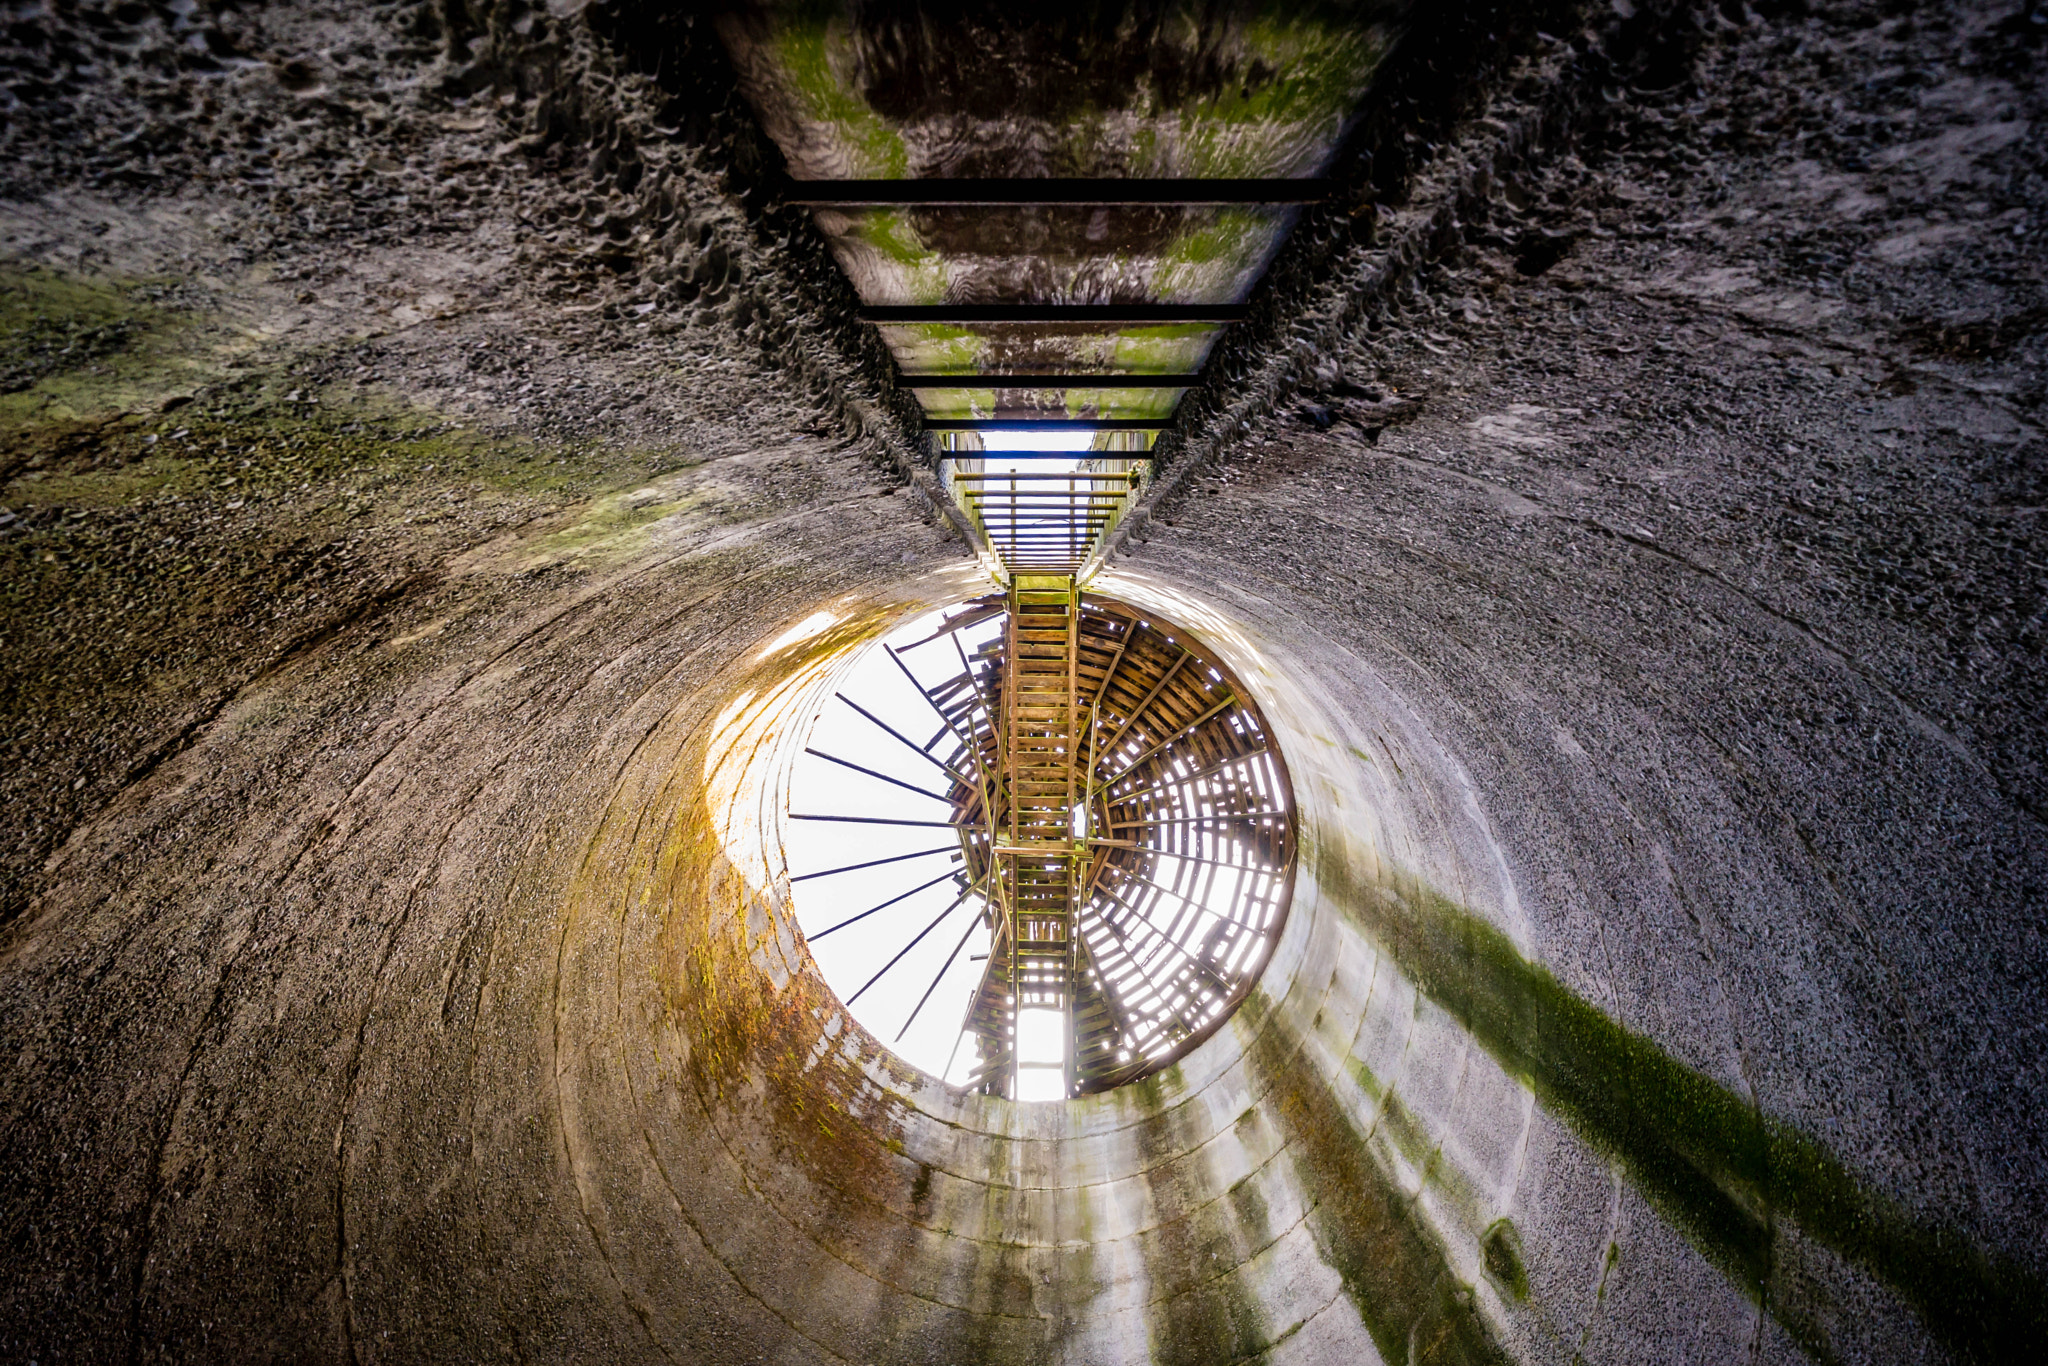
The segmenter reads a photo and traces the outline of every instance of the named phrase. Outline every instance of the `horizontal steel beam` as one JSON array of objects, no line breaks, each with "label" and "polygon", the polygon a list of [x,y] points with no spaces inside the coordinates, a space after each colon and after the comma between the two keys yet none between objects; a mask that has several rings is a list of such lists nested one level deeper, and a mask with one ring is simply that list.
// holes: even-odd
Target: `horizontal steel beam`
[{"label": "horizontal steel beam", "polygon": [[849,208],[921,206],[968,207],[1029,206],[1149,206],[1294,205],[1324,202],[1333,190],[1327,180],[1300,178],[1141,179],[1137,178],[928,178],[869,180],[804,180],[787,182],[781,193],[786,202],[808,206]]},{"label": "horizontal steel beam", "polygon": [[975,510],[993,513],[1001,512],[1039,514],[1091,512],[1107,514],[1128,505],[1123,498],[1099,501],[1066,502],[1034,500],[1013,495],[1007,496],[998,493],[983,495],[966,494],[967,503]]},{"label": "horizontal steel beam", "polygon": [[1112,486],[1108,488],[1072,489],[1073,492],[1113,492],[1117,486],[1134,486],[1142,480],[1142,472],[1137,470],[1122,471],[1078,470],[1069,471],[1027,469],[1000,471],[952,471],[949,477],[956,483],[986,483],[992,481],[1020,481],[1026,483],[1065,483],[1071,485],[1078,481]]},{"label": "horizontal steel beam", "polygon": [[949,375],[906,375],[898,378],[899,387],[916,390],[937,389],[1014,389],[1021,390],[1189,388],[1201,384],[1202,376],[1198,373],[1174,374],[1057,374],[1035,375],[1005,374]]},{"label": "horizontal steel beam", "polygon": [[961,304],[923,305],[867,305],[858,310],[862,321],[880,325],[930,324],[1047,325],[1094,328],[1108,326],[1139,326],[1238,322],[1249,314],[1245,305],[1141,303],[1121,304]]},{"label": "horizontal steel beam", "polygon": [[[1151,461],[1157,457],[1150,451],[1121,452],[1117,451],[983,451],[941,450],[937,458],[944,460],[988,459],[997,460],[1046,461],[1122,460],[1129,461]],[[1070,475],[1062,473],[1030,474],[1006,472],[955,472],[954,479],[973,478],[1123,478],[1136,477],[1136,471],[1106,471],[1076,471]]]},{"label": "horizontal steel beam", "polygon": [[1073,538],[1107,524],[1110,519],[1049,520],[1022,520],[984,519],[983,529],[991,538],[1018,539],[1033,536],[1060,538]]},{"label": "horizontal steel beam", "polygon": [[[1172,417],[1134,419],[1007,418],[987,419],[961,419],[926,416],[922,428],[927,431],[1021,432],[1118,431],[1158,430],[1172,425]],[[1073,453],[1067,458],[1084,458],[1091,453]],[[1001,456],[1002,452],[985,453]]]},{"label": "horizontal steel beam", "polygon": [[976,506],[1000,506],[1004,508],[1029,508],[1033,510],[1071,510],[1078,508],[1123,508],[1130,502],[1125,494],[1105,494],[1100,498],[1049,498],[1032,493],[1029,489],[995,489],[995,493],[982,489],[961,489],[961,496]]}]

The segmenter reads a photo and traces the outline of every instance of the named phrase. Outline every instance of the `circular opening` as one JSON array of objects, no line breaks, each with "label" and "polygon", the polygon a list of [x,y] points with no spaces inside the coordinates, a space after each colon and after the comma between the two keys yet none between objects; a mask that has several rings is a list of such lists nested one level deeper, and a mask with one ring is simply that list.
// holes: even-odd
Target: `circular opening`
[{"label": "circular opening", "polygon": [[1183,628],[1126,603],[1092,594],[1011,592],[929,615],[900,628],[857,660],[820,716],[792,773],[788,845],[793,905],[821,973],[855,1018],[908,1062],[953,1084],[1020,1100],[1053,1100],[1110,1089],[1166,1067],[1217,1029],[1257,979],[1285,922],[1294,862],[1293,800],[1284,763],[1262,714],[1239,680]]}]

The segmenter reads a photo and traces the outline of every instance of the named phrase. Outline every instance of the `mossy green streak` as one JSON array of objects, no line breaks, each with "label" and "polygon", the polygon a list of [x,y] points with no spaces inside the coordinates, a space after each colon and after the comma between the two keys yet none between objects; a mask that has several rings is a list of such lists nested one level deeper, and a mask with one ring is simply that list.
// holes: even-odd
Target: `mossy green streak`
[{"label": "mossy green streak", "polygon": [[1283,1128],[1301,1183],[1314,1203],[1310,1221],[1322,1259],[1334,1269],[1385,1361],[1409,1365],[1478,1366],[1509,1361],[1476,1313],[1470,1289],[1457,1280],[1435,1236],[1356,1123],[1352,1111],[1314,1068],[1303,1064],[1300,1040],[1281,1022],[1262,993],[1254,990],[1241,1008],[1256,1032],[1247,1060],[1266,1099],[1265,1112]]},{"label": "mossy green streak", "polygon": [[1421,991],[1458,1019],[1509,1073],[1531,1088],[1540,1103],[1614,1161],[1650,1202],[1747,1294],[1765,1306],[1814,1356],[1831,1357],[1820,1315],[1791,1288],[1800,1278],[1778,1274],[1787,1246],[1773,1224],[1789,1218],[1810,1238],[1893,1286],[1940,1337],[1971,1360],[2019,1361],[2048,1339],[2048,1290],[2016,1268],[1996,1263],[1957,1230],[1920,1223],[1892,1199],[1867,1187],[1822,1145],[1605,1016],[1519,952],[1506,935],[1478,915],[1409,877],[1374,884],[1353,877],[1345,858],[1325,852],[1314,868],[1319,888],[1360,925]]}]

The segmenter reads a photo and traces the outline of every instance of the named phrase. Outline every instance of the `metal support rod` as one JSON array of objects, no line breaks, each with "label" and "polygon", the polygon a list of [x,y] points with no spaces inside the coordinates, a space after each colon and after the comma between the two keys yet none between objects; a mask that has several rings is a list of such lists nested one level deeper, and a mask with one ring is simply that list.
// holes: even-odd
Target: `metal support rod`
[{"label": "metal support rod", "polygon": [[[1023,432],[1151,431],[1169,427],[1175,421],[1174,417],[1089,419],[1016,417],[984,419],[926,416],[923,421],[923,431]],[[1008,453],[994,452],[996,458],[1003,458]]]},{"label": "metal support rod", "polygon": [[960,940],[918,1002],[893,1042],[900,1042],[954,962],[977,926],[979,921],[971,921]]},{"label": "metal support rod", "polygon": [[791,813],[789,819],[830,822],[961,829],[970,828],[959,823],[946,821],[924,821],[890,818]]},{"label": "metal support rod", "polygon": [[958,781],[969,782],[967,778],[939,759],[842,694],[834,694],[837,698],[911,750],[947,773]]},{"label": "metal support rod", "polygon": [[807,746],[805,753],[915,793],[951,805],[950,797],[927,790]]},{"label": "metal support rod", "polygon": [[881,904],[831,926],[815,935],[806,935],[808,941],[814,943],[837,930],[853,924],[900,902],[953,876],[953,871],[949,869],[940,875]]},{"label": "metal support rod", "polygon": [[866,305],[857,312],[860,320],[877,325],[1048,325],[1086,328],[1158,326],[1236,323],[1248,316],[1249,308],[1236,304],[1182,304],[1150,302],[1120,304],[994,304]]},{"label": "metal support rod", "polygon": [[812,207],[852,208],[1054,206],[1099,207],[1138,206],[1177,207],[1206,206],[1289,206],[1324,202],[1332,194],[1332,182],[1316,178],[992,178],[962,178],[791,180],[780,187],[785,202]]},{"label": "metal support rod", "polygon": [[899,387],[916,390],[979,389],[1039,390],[1094,389],[1155,389],[1190,388],[1199,385],[1204,377],[1198,373],[1160,374],[984,374],[902,375],[896,381]]},{"label": "metal support rod", "polygon": [[941,853],[958,852],[957,844],[905,854],[794,876],[790,879],[791,883],[894,863]]},{"label": "metal support rod", "polygon": [[977,887],[969,887],[962,890],[959,896],[872,977],[844,1003],[849,1009],[866,990],[870,988],[926,936],[976,891]]},{"label": "metal support rod", "polygon": [[885,653],[944,723],[945,727],[964,748],[973,748],[968,739],[960,734],[946,710],[933,698],[931,694],[916,678],[891,647],[884,643],[883,648]]},{"label": "metal support rod", "polygon": [[[1125,480],[1134,485],[1142,480],[1139,471],[1074,470],[1069,472],[995,471],[954,471],[949,477],[955,482],[984,482],[994,480],[1011,480],[1023,482],[1081,479],[1100,481]],[[1153,458],[1150,452],[1098,454],[1087,452],[963,452],[941,451],[939,459],[999,458],[1005,460],[1017,459],[1029,461],[1050,460],[1082,461],[1096,459],[1137,460],[1148,461]]]}]

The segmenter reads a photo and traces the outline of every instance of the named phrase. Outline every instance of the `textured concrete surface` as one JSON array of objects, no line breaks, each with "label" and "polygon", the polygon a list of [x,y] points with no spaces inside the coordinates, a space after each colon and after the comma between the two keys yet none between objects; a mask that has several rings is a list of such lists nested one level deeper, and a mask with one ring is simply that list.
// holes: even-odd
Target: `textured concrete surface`
[{"label": "textured concrete surface", "polygon": [[[1904,15],[1850,5],[1700,11],[1662,58],[1609,85],[1560,43],[1501,70],[1388,210],[1234,367],[1103,587],[1192,628],[1260,690],[1297,782],[1306,845],[1286,936],[1252,1004],[1154,1083],[1059,1107],[950,1094],[847,1024],[779,911],[777,795],[797,724],[854,648],[900,613],[974,592],[964,549],[897,464],[906,448],[812,252],[742,194],[645,80],[606,54],[605,17],[495,12],[469,30],[414,11],[49,11],[10,20],[13,122],[5,220],[5,924],[0,950],[0,1354],[20,1360],[1595,1361],[2022,1360],[2044,1311],[2043,838],[2039,31],[2027,10]],[[820,609],[832,630],[764,657],[764,643]],[[1571,80],[1570,115],[1501,150]],[[159,98],[158,134],[121,142]]]}]

